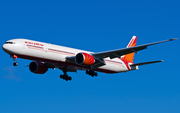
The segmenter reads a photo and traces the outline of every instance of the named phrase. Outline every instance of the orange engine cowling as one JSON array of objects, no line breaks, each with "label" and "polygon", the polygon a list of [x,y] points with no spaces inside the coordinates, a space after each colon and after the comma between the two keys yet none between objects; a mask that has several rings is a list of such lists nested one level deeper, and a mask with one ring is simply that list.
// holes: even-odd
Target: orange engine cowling
[{"label": "orange engine cowling", "polygon": [[75,58],[76,63],[80,65],[84,64],[85,65],[93,65],[95,62],[95,60],[93,56],[89,54],[85,53],[78,53]]},{"label": "orange engine cowling", "polygon": [[48,69],[46,65],[45,64],[41,62],[36,62],[34,61],[30,63],[29,68],[31,72],[38,74],[42,74],[46,73]]}]

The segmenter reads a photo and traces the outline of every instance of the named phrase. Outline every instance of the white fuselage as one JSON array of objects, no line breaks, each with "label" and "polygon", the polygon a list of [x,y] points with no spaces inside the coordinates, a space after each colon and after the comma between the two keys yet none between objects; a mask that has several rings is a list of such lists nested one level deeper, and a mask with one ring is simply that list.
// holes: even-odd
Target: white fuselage
[{"label": "white fuselage", "polygon": [[[87,70],[88,67],[86,66],[78,65],[78,64],[66,61],[66,58],[69,57],[75,56],[77,54],[82,52],[90,54],[94,52],[92,52],[86,51],[62,46],[45,43],[31,40],[25,39],[13,39],[6,42],[13,42],[13,44],[4,44],[3,47],[2,47],[5,52],[11,55],[16,55],[20,58],[21,58],[38,61],[51,63],[57,68],[67,68],[77,70]],[[94,70],[106,73],[116,73],[130,71],[131,69],[119,58],[109,59],[111,58],[105,58],[104,60],[106,64],[106,65],[100,67]]]}]

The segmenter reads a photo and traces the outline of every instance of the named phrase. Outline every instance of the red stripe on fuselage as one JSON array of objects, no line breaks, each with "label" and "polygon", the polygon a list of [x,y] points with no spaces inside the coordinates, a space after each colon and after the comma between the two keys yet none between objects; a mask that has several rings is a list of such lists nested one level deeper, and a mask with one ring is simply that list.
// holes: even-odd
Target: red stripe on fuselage
[{"label": "red stripe on fuselage", "polygon": [[[55,53],[59,54],[64,55],[74,56],[75,54],[76,53],[67,52],[53,49],[48,48],[48,50],[43,49],[39,48],[38,48],[35,46],[31,47],[27,47],[30,49],[33,49],[38,50],[45,51],[53,53]],[[111,64],[123,66],[121,65],[124,65],[120,62],[109,60],[105,59],[105,62],[107,62]],[[30,44],[30,46],[31,46],[31,45]]]}]

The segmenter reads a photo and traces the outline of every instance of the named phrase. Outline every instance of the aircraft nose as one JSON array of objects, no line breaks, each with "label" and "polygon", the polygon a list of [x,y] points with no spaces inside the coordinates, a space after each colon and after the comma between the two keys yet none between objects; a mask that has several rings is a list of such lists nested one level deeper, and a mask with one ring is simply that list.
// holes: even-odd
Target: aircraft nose
[{"label": "aircraft nose", "polygon": [[9,52],[7,51],[9,50],[6,44],[4,44],[3,43],[2,48],[5,52]]},{"label": "aircraft nose", "polygon": [[5,48],[5,44],[4,45],[3,43],[2,48],[5,52],[6,46]]}]

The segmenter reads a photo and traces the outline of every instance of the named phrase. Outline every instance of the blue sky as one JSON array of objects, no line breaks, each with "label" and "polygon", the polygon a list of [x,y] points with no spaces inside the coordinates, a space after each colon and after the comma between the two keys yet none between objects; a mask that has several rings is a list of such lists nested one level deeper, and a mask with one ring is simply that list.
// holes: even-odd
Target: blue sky
[{"label": "blue sky", "polygon": [[[56,113],[97,113],[101,112],[106,113],[118,112],[127,113],[176,113],[180,113],[180,77],[179,62],[180,54],[179,55],[180,44],[179,39],[178,41],[169,42],[149,47],[147,50],[140,51],[135,57],[134,62],[138,63],[146,61],[163,60],[166,62],[143,66],[138,70],[126,73],[110,74],[99,73],[99,76],[93,78],[85,74],[84,70],[77,73],[68,73],[73,77],[73,81],[67,82],[58,77],[63,72],[59,70],[49,70],[45,75],[38,75],[31,73],[26,65],[32,62],[28,60],[18,59],[19,67],[12,67],[13,60],[1,49],[0,82],[0,113],[38,113],[40,112],[47,113],[51,112]],[[125,1],[113,0],[68,0],[64,1],[58,0],[45,1],[35,0],[15,0],[0,1],[0,38],[1,46],[6,40],[17,38],[26,38],[65,46],[82,49],[95,52],[117,49],[126,47],[133,34],[138,36],[137,45],[173,38],[180,38],[180,15],[179,17],[180,9],[179,7],[180,3],[178,0],[153,0],[149,1],[139,0],[131,0]]]}]

